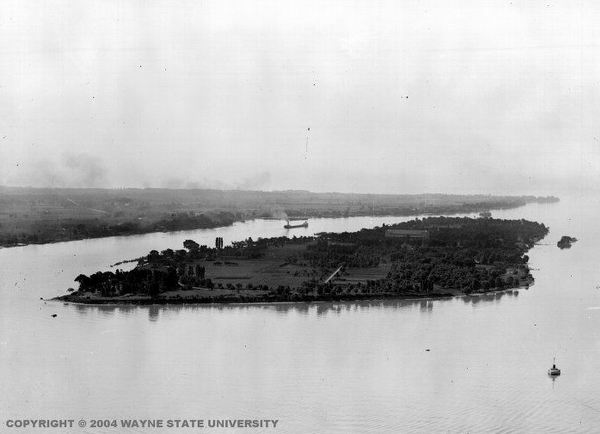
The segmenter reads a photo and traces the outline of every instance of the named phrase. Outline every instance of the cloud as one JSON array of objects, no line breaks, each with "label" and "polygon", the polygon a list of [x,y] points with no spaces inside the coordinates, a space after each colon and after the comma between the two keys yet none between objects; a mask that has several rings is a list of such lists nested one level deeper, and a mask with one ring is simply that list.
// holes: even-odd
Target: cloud
[{"label": "cloud", "polygon": [[266,189],[270,187],[271,181],[271,175],[268,171],[264,171],[258,173],[254,175],[249,176],[241,180],[236,186],[237,189],[248,190],[259,190]]},{"label": "cloud", "polygon": [[100,159],[85,153],[79,153],[65,152],[59,159],[41,158],[34,159],[29,163],[25,163],[19,166],[18,170],[14,171],[12,176],[8,180],[9,184],[33,186],[34,187],[105,187],[107,184],[107,170]]},{"label": "cloud", "polygon": [[68,152],[63,154],[62,159],[65,175],[69,181],[69,184],[82,187],[101,187],[106,185],[107,177],[107,173],[106,169],[99,158],[83,153],[74,153]]},{"label": "cloud", "polygon": [[373,9],[366,1],[328,2],[282,0],[257,6],[238,2],[190,3],[187,8],[172,9],[156,29],[140,25],[140,17],[157,18],[141,2],[90,2],[75,11],[67,1],[54,6],[63,21],[47,21],[31,2],[15,2],[4,15],[12,24],[0,26],[0,50],[3,54],[0,119],[0,182],[19,185],[136,187],[151,186],[245,189],[296,189],[399,193],[428,191],[465,192],[480,190],[513,193],[596,185],[600,168],[597,121],[600,114],[599,55],[600,33],[594,31],[600,15],[600,5],[584,0],[585,15],[567,3],[515,5],[504,2],[463,2],[451,0],[435,7],[422,6],[433,2],[383,2]]}]

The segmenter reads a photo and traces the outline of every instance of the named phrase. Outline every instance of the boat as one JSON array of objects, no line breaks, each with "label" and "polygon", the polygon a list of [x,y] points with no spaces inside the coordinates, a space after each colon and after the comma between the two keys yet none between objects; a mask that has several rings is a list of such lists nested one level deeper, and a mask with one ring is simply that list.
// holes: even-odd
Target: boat
[{"label": "boat", "polygon": [[283,226],[286,229],[299,228],[304,227],[302,228],[307,228],[308,226],[308,222],[306,221],[300,224],[290,224],[290,222],[291,221],[287,220],[287,224]]},{"label": "boat", "polygon": [[551,376],[557,376],[561,375],[561,371],[560,369],[556,367],[555,360],[555,358],[554,357],[552,368],[551,367],[548,371],[548,375]]}]

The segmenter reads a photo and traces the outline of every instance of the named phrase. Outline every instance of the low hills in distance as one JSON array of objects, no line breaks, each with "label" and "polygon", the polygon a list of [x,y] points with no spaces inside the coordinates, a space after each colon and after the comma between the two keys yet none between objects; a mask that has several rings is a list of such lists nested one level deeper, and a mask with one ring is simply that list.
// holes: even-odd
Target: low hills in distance
[{"label": "low hills in distance", "polygon": [[541,203],[559,201],[557,197],[429,194],[385,194],[319,193],[297,190],[275,191],[259,191],[196,189],[129,188],[123,189],[0,187],[0,246],[9,246],[121,235],[227,226],[237,221],[258,218],[298,218],[384,215],[397,216],[475,212],[513,208],[536,202]]}]

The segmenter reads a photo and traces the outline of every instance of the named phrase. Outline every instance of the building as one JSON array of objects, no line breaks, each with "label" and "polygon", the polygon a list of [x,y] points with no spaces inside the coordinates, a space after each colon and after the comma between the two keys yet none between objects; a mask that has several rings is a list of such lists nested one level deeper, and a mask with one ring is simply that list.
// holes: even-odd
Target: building
[{"label": "building", "polygon": [[388,229],[385,233],[385,237],[388,238],[416,239],[429,239],[429,232],[426,230],[402,229]]},{"label": "building", "polygon": [[177,275],[180,283],[188,285],[197,285],[201,284],[205,278],[205,267],[198,263],[185,261],[187,262],[180,264],[177,270]]},{"label": "building", "polygon": [[427,225],[426,227],[429,229],[433,229],[437,230],[444,229],[460,229],[464,226],[462,224],[454,223],[450,224],[437,224]]}]

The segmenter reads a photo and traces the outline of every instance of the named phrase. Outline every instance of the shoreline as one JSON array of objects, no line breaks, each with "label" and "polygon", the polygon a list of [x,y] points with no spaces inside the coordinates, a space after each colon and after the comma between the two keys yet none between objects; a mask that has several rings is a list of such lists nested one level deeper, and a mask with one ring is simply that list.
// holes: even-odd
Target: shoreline
[{"label": "shoreline", "polygon": [[[30,246],[33,245],[44,245],[96,239],[139,236],[153,234],[185,232],[200,230],[207,230],[231,227],[235,224],[258,220],[282,220],[270,217],[253,217],[235,220],[230,223],[216,226],[198,226],[189,228],[172,230],[157,230],[142,231],[120,234],[111,234],[95,236],[75,237],[38,242],[16,243],[0,243],[0,249],[6,249]],[[306,216],[306,219],[335,219],[365,217],[381,218],[390,217],[402,217],[447,216],[466,215],[480,212],[484,209],[482,208],[467,210],[446,210],[426,211],[418,213],[402,213],[402,212],[390,214],[386,213],[371,215],[373,214],[356,213],[347,216],[311,215]],[[528,204],[519,204],[519,205],[507,207],[485,208],[486,210],[497,211],[520,208]]]},{"label": "shoreline", "polygon": [[526,284],[514,287],[473,292],[468,294],[455,290],[447,290],[452,292],[443,292],[423,295],[411,294],[404,296],[397,294],[378,294],[374,297],[370,294],[353,295],[333,297],[329,296],[320,296],[309,299],[293,300],[275,300],[271,301],[263,300],[242,301],[238,299],[230,299],[216,300],[212,298],[165,298],[161,299],[143,298],[133,299],[97,298],[93,299],[74,296],[69,294],[48,299],[43,301],[60,302],[71,304],[93,306],[131,306],[194,305],[260,305],[305,304],[339,302],[390,300],[433,300],[481,296],[489,294],[503,293],[528,288],[534,285],[534,278]]},{"label": "shoreline", "polygon": [[22,247],[47,245],[72,242],[79,241],[114,238],[133,237],[154,234],[163,234],[201,230],[209,230],[229,227],[237,223],[255,220],[256,219],[244,219],[240,220],[237,220],[229,224],[216,226],[208,226],[184,229],[157,231],[149,231],[135,232],[124,234],[117,234],[86,237],[74,237],[66,239],[60,239],[51,241],[7,244],[0,243],[0,249],[6,249]]},{"label": "shoreline", "polygon": [[155,299],[149,298],[125,299],[106,298],[102,299],[88,299],[66,295],[52,298],[44,301],[52,301],[94,306],[106,305],[127,306],[137,305],[141,306],[148,305],[187,305],[191,304],[200,305],[205,305],[209,304],[218,305],[268,305],[294,303],[311,303],[355,301],[361,301],[379,299],[430,299],[451,298],[459,295],[447,292],[434,295],[429,295],[420,297],[415,294],[404,296],[396,294],[388,294],[390,295],[378,294],[376,298],[371,294],[352,296],[342,296],[338,297],[324,296],[294,300],[289,300],[277,299],[272,301],[266,300],[254,300],[244,301],[237,298],[220,298],[216,297],[192,298],[171,298]]}]

